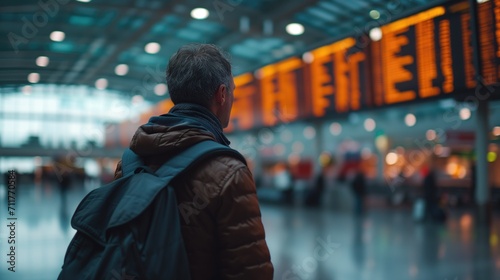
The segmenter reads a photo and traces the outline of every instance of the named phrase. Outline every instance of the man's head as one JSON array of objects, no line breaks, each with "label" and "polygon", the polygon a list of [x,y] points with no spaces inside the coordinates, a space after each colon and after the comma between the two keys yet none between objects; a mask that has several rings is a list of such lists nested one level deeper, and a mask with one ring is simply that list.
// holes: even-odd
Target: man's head
[{"label": "man's head", "polygon": [[231,66],[229,61],[221,50],[214,45],[206,44],[192,44],[181,47],[170,59],[167,67],[166,76],[167,82],[171,99],[174,104],[185,103],[194,103],[205,107],[215,114],[224,128],[229,124],[229,118],[233,100],[234,83],[231,70]]}]

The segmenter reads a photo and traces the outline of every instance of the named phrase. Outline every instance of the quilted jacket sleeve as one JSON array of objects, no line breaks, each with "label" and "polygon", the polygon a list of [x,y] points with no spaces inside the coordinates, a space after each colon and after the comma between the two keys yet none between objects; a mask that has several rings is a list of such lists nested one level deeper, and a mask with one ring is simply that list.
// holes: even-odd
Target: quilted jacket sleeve
[{"label": "quilted jacket sleeve", "polygon": [[256,192],[256,187],[249,169],[245,166],[241,166],[229,174],[227,180],[223,183],[220,195],[220,203],[217,214],[217,225],[216,229],[220,256],[219,255],[221,279],[273,279],[273,267],[270,258],[269,250],[265,240],[265,233],[261,218],[261,214]]}]

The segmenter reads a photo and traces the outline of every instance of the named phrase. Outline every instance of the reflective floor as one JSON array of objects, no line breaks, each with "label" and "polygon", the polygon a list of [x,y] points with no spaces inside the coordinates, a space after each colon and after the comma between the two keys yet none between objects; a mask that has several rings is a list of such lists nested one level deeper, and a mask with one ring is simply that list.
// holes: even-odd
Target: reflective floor
[{"label": "reflective floor", "polygon": [[[293,208],[271,204],[262,204],[262,211],[268,242],[275,267],[275,279],[350,279],[357,280],[368,279],[395,280],[414,279],[465,280],[470,279],[485,280],[500,279],[500,216],[496,215],[490,229],[474,226],[474,218],[466,211],[452,211],[450,218],[445,224],[424,224],[412,222],[410,209],[398,208],[373,207],[363,219],[355,219],[349,211],[341,211],[330,208],[316,209]],[[5,188],[0,188],[0,237],[0,279],[56,279],[66,248],[74,232],[69,225],[69,220],[79,201],[90,188],[69,191],[64,198],[50,183],[36,186],[19,186],[16,200],[15,257],[15,272],[9,272],[7,260],[9,251],[8,237],[10,233],[7,225],[13,220],[7,220]]]}]

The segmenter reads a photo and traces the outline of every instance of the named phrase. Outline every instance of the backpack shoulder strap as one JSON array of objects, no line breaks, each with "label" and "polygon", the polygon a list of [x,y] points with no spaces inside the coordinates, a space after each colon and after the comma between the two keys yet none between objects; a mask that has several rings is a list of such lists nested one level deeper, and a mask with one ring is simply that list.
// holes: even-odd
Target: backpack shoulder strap
[{"label": "backpack shoulder strap", "polygon": [[207,140],[198,143],[188,148],[165,162],[155,173],[160,177],[168,177],[172,178],[191,166],[215,155],[224,155],[232,156],[242,161],[246,166],[246,159],[238,152],[231,148],[211,140]]}]

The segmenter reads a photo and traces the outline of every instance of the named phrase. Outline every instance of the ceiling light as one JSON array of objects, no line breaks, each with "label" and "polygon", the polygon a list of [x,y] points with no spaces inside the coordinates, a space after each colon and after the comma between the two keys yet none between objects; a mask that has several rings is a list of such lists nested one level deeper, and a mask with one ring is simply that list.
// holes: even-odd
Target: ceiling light
[{"label": "ceiling light", "polygon": [[295,36],[300,35],[304,33],[304,26],[298,23],[291,23],[286,26],[286,30],[290,35],[294,35]]},{"label": "ceiling light", "polygon": [[493,128],[493,135],[498,137],[499,135],[500,137],[500,126],[497,126]]},{"label": "ceiling light", "polygon": [[471,117],[471,113],[470,109],[466,108],[462,108],[459,112],[459,113],[461,120],[467,120]]},{"label": "ceiling light", "polygon": [[103,78],[98,79],[95,83],[95,87],[100,90],[103,90],[107,88],[108,84],[108,83],[107,79]]},{"label": "ceiling light", "polygon": [[364,125],[365,129],[369,132],[374,131],[376,127],[376,123],[373,119],[369,118],[365,120]]},{"label": "ceiling light", "polygon": [[407,114],[405,117],[405,124],[409,127],[413,127],[416,123],[417,119],[416,121],[416,116],[413,114]]},{"label": "ceiling light", "polygon": [[168,89],[166,84],[162,83],[158,84],[154,87],[154,93],[159,96],[162,96],[166,94]]},{"label": "ceiling light", "polygon": [[87,3],[91,1],[92,0],[77,0],[78,2],[82,2]]},{"label": "ceiling light", "polygon": [[32,86],[28,85],[26,85],[22,87],[22,92],[26,95],[27,95],[31,94],[32,90]]},{"label": "ceiling light", "polygon": [[36,60],[36,65],[42,67],[46,67],[49,63],[49,58],[46,56],[39,56]]},{"label": "ceiling light", "polygon": [[140,95],[136,95],[132,97],[132,103],[135,104],[139,104],[143,102],[144,100],[144,98]]},{"label": "ceiling light", "polygon": [[305,138],[310,140],[314,138],[316,136],[316,132],[315,128],[311,126],[307,126],[304,130],[303,133]]},{"label": "ceiling light", "polygon": [[123,76],[127,74],[129,70],[129,69],[128,65],[124,64],[120,64],[115,67],[115,74],[119,76]]},{"label": "ceiling light", "polygon": [[150,54],[155,54],[159,52],[161,47],[160,44],[159,44],[155,42],[150,42],[152,43],[148,43],[145,47],[145,51]]},{"label": "ceiling light", "polygon": [[314,56],[311,52],[307,52],[303,54],[302,59],[304,62],[309,64],[313,62],[314,60]]},{"label": "ceiling light", "polygon": [[436,139],[437,137],[436,131],[431,129],[426,132],[426,138],[428,141],[432,141]]},{"label": "ceiling light", "polygon": [[203,8],[196,8],[192,10],[190,14],[191,14],[191,18],[192,17],[195,19],[204,19],[208,17],[209,15],[209,11],[207,9]]},{"label": "ceiling light", "polygon": [[477,0],[477,3],[482,4],[483,3],[485,3],[491,0]]},{"label": "ceiling light", "polygon": [[271,144],[274,140],[274,134],[272,130],[269,130],[265,129],[261,131],[259,131],[258,136],[260,140],[263,144],[267,145]]},{"label": "ceiling light", "polygon": [[399,157],[396,153],[392,152],[386,155],[385,160],[388,165],[393,165],[397,163],[399,158]]},{"label": "ceiling light", "polygon": [[337,136],[341,134],[342,130],[342,126],[338,123],[334,122],[336,123],[332,123],[329,128],[330,129],[330,133],[335,136]]},{"label": "ceiling light", "polygon": [[262,79],[263,75],[263,71],[260,69],[257,70],[253,72],[255,73],[253,73],[255,77],[255,78],[260,79]]},{"label": "ceiling light", "polygon": [[59,42],[63,41],[65,38],[65,33],[61,31],[54,31],[50,34],[50,38],[52,41]]},{"label": "ceiling light", "polygon": [[382,31],[379,27],[375,27],[369,31],[369,36],[372,41],[379,41],[381,40],[383,36]]},{"label": "ceiling light", "polygon": [[30,73],[28,76],[28,81],[31,83],[38,83],[40,79],[40,77],[39,73]]},{"label": "ceiling light", "polygon": [[371,18],[376,20],[380,18],[380,16],[381,16],[379,11],[375,10],[371,10],[369,13],[369,14]]}]

